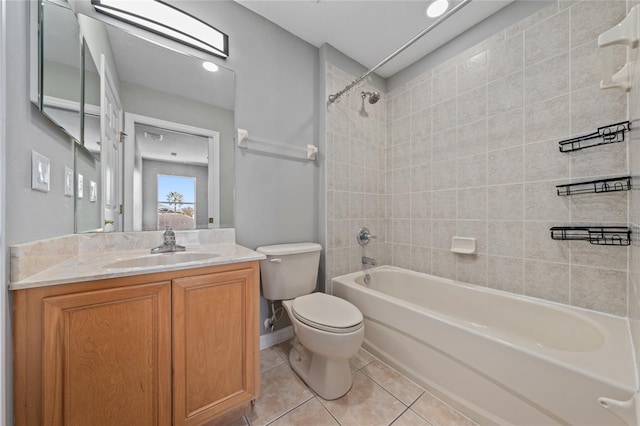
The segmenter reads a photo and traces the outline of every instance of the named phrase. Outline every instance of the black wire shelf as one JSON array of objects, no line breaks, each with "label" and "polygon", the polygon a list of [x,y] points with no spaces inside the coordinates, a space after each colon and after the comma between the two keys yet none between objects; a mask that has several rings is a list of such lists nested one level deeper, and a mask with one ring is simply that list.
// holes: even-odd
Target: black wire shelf
[{"label": "black wire shelf", "polygon": [[569,184],[556,185],[557,191],[557,195],[564,196],[592,193],[599,193],[623,191],[627,191],[632,189],[631,176],[624,176],[620,177],[594,180],[581,182],[577,182]]},{"label": "black wire shelf", "polygon": [[591,244],[598,245],[609,245],[626,246],[630,245],[631,239],[631,231],[629,227],[615,226],[559,226],[550,228],[551,238],[555,240],[574,240],[587,241]]},{"label": "black wire shelf", "polygon": [[622,142],[625,140],[625,133],[631,130],[631,125],[630,121],[626,121],[622,122],[616,123],[607,126],[599,127],[595,132],[578,137],[565,140],[559,142],[559,148],[560,152],[570,152],[607,144]]}]

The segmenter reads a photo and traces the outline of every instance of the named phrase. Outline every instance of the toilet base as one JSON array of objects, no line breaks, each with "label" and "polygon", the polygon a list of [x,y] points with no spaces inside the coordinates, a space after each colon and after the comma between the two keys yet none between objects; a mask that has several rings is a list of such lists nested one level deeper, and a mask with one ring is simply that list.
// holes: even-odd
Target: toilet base
[{"label": "toilet base", "polygon": [[290,364],[293,369],[310,388],[325,400],[331,400],[340,398],[348,392],[352,386],[352,379],[351,368],[347,359],[332,359],[316,354],[312,353],[303,347],[296,338],[289,355]]}]

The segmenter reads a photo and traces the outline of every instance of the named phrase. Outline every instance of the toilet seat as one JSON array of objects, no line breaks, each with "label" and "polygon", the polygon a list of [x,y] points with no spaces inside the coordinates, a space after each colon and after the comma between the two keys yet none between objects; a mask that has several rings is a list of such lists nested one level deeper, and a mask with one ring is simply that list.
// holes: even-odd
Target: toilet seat
[{"label": "toilet seat", "polygon": [[301,322],[311,327],[321,330],[334,333],[350,333],[363,327],[363,317],[361,312],[354,305],[343,299],[323,293],[318,292],[299,297],[293,300],[292,307],[293,315]]}]

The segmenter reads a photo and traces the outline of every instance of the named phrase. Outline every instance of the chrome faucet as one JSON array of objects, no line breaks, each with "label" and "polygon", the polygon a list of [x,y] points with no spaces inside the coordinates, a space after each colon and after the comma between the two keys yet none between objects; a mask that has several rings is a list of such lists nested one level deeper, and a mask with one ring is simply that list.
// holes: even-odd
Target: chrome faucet
[{"label": "chrome faucet", "polygon": [[374,235],[371,235],[367,227],[361,227],[356,234],[357,242],[358,240],[359,245],[364,246],[369,243],[370,240],[373,239],[378,238]]},{"label": "chrome faucet", "polygon": [[164,240],[162,245],[151,249],[151,253],[163,253],[180,251],[184,251],[187,249],[183,246],[176,244],[175,233],[170,227],[166,227],[163,236]]},{"label": "chrome faucet", "polygon": [[375,259],[369,257],[363,256],[362,259],[362,264],[365,265],[370,265],[375,266],[377,263]]}]

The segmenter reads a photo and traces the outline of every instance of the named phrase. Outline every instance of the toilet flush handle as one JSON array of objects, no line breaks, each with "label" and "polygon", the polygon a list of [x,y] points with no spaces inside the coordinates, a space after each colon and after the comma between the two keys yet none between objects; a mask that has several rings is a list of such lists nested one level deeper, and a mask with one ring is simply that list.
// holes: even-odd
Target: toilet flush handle
[{"label": "toilet flush handle", "polygon": [[282,261],[282,259],[280,258],[274,258],[270,259],[270,262],[277,263],[281,263]]}]

